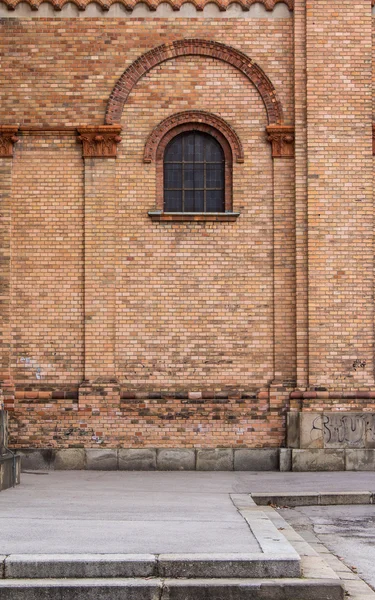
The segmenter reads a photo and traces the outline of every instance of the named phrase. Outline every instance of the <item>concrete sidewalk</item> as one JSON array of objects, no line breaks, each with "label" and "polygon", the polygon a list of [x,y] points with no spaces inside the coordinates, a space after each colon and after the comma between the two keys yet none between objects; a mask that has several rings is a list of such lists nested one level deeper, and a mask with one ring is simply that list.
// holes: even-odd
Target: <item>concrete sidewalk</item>
[{"label": "concrete sidewalk", "polygon": [[256,552],[259,548],[247,524],[234,505],[232,495],[244,495],[257,492],[310,492],[375,491],[375,473],[354,472],[314,473],[248,472],[129,472],[62,471],[22,475],[22,486],[0,493],[0,554],[105,553],[203,553],[218,550],[225,553],[241,553]]},{"label": "concrete sidewalk", "polygon": [[269,506],[257,506],[250,495],[264,493],[282,496],[286,493],[310,494],[308,499],[317,503],[328,493],[359,492],[371,503],[375,489],[375,473],[188,472],[50,471],[23,474],[22,486],[0,493],[0,573],[0,600],[37,600],[41,597],[51,600],[58,595],[69,600],[119,599],[134,600],[208,600],[269,600],[303,598],[307,600],[343,600],[344,591],[341,579],[309,545]]}]

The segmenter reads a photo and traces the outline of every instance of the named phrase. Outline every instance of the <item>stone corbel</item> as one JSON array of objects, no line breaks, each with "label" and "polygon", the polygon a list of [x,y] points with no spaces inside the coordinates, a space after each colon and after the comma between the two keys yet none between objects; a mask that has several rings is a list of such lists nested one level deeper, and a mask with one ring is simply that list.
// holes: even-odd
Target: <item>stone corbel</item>
[{"label": "stone corbel", "polygon": [[104,125],[93,127],[84,126],[77,128],[77,130],[79,135],[77,141],[82,143],[83,158],[116,158],[117,154],[117,146],[121,141],[120,133],[121,131],[121,126],[115,125]]},{"label": "stone corbel", "polygon": [[272,144],[272,158],[294,158],[294,126],[276,125],[271,125],[266,128],[268,141]]},{"label": "stone corbel", "polygon": [[17,126],[0,126],[0,157],[13,158],[13,148],[15,143],[19,141],[19,139],[16,134],[17,134],[19,127]]}]

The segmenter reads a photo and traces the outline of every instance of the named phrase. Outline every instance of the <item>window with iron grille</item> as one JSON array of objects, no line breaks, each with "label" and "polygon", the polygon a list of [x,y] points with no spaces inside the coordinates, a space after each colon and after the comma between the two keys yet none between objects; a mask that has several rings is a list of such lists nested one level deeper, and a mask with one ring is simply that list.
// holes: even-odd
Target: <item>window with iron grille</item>
[{"label": "window with iron grille", "polygon": [[180,134],[173,138],[166,147],[164,155],[164,212],[178,212],[221,213],[225,212],[225,158],[223,149],[219,142],[209,134],[192,130]]}]

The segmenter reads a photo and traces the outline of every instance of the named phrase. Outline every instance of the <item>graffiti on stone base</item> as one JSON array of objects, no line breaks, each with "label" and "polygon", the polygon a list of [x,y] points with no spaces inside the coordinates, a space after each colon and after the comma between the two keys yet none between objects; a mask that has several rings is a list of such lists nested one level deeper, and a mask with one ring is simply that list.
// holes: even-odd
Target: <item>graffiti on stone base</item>
[{"label": "graffiti on stone base", "polygon": [[[375,414],[371,413],[324,413],[321,420],[323,431],[324,447],[328,448],[349,447],[358,448],[375,447]],[[312,426],[314,429],[314,421]]]}]

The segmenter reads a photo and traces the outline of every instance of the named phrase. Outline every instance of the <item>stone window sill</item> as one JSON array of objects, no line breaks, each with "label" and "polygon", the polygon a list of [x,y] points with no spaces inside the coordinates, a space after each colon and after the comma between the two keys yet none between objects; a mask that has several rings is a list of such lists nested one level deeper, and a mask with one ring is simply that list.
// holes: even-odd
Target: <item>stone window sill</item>
[{"label": "stone window sill", "polygon": [[180,212],[163,212],[159,210],[154,211],[149,211],[148,214],[152,221],[157,222],[185,221],[198,221],[231,222],[236,220],[241,214],[236,212],[214,213],[202,213],[194,212],[196,213]]}]

